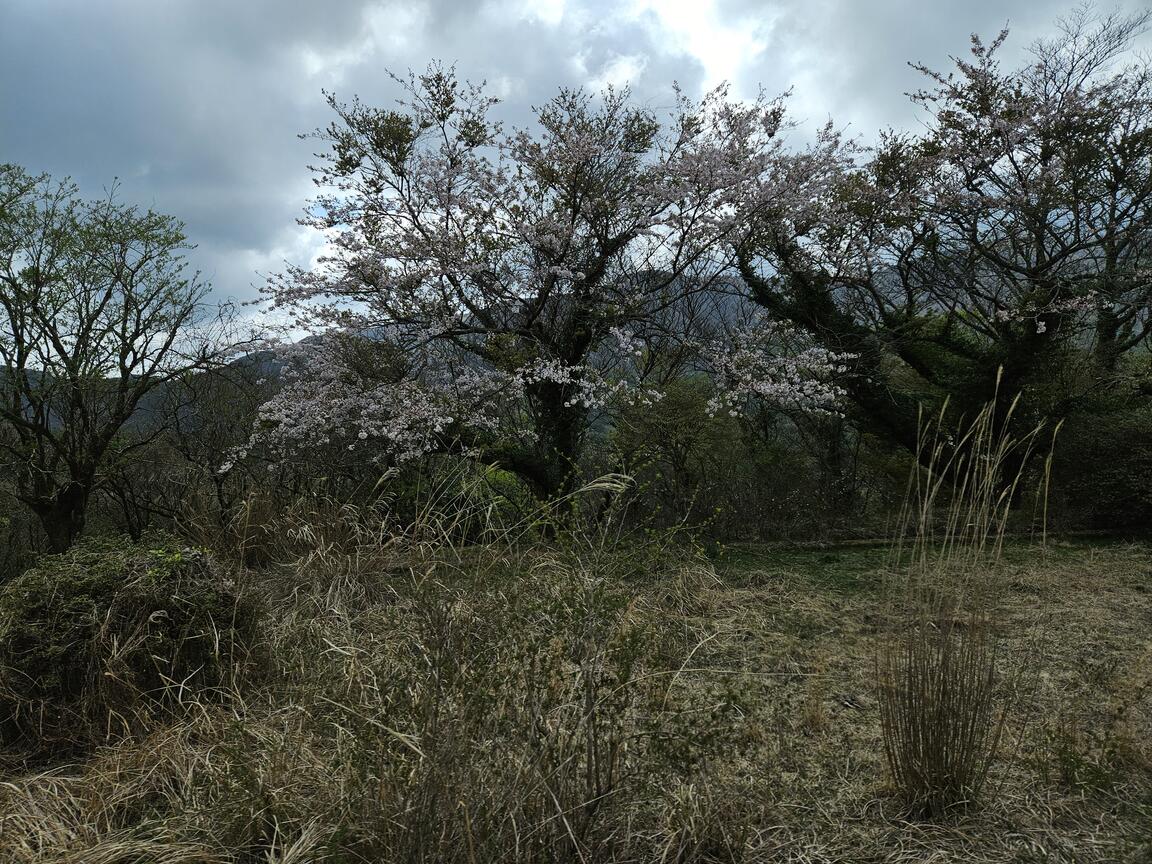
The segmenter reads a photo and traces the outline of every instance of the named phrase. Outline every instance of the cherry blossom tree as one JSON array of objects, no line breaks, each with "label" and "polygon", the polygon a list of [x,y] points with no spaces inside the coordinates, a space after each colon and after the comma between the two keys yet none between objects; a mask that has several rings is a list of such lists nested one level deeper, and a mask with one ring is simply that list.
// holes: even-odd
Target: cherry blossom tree
[{"label": "cherry blossom tree", "polygon": [[1027,387],[1036,412],[1064,414],[1083,396],[1117,381],[1122,357],[1148,340],[1152,317],[1152,68],[1131,54],[1132,39],[1148,25],[1152,14],[1098,16],[1085,6],[1060,24],[1057,36],[1032,45],[1030,62],[1018,69],[1004,70],[997,57],[1007,32],[987,44],[973,36],[970,58],[957,60],[950,75],[919,66],[930,85],[912,98],[928,112],[928,129],[920,135],[886,134],[877,149],[823,162],[830,170],[815,218],[799,219],[767,209],[758,212],[734,250],[751,295],[775,316],[795,323],[831,350],[853,352],[859,374],[844,384],[872,422],[907,443],[915,425],[915,401],[897,381],[915,378],[971,407],[990,397],[998,366],[1005,369],[1001,392],[1010,396]]},{"label": "cherry blossom tree", "polygon": [[770,182],[783,151],[784,108],[781,99],[731,100],[723,87],[695,102],[678,91],[669,119],[632,104],[628,91],[610,89],[600,95],[566,89],[535,112],[535,128],[506,130],[492,118],[494,101],[482,87],[460,82],[451,70],[433,65],[426,74],[399,79],[406,96],[395,111],[328,99],[338,118],[317,136],[328,146],[315,173],[320,193],[304,221],[326,234],[327,250],[315,266],[292,267],[268,285],[273,306],[290,312],[295,325],[317,334],[293,346],[293,377],[263,412],[260,436],[286,451],[323,444],[377,450],[398,461],[438,449],[473,453],[504,465],[548,497],[568,489],[592,413],[619,400],[642,401],[660,398],[640,360],[654,340],[675,340],[727,388],[726,410],[738,410],[740,398],[785,399],[819,408],[835,398],[838,357],[812,346],[798,356],[776,356],[780,341],[747,336],[737,345],[697,339],[689,332],[667,332],[679,303],[730,284],[731,242],[752,211],[774,196],[782,207],[788,178]]}]

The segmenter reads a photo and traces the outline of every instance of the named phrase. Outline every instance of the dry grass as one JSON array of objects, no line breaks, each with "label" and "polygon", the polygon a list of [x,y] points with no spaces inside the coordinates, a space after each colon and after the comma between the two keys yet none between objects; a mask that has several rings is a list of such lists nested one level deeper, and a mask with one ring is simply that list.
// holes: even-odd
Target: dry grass
[{"label": "dry grass", "polygon": [[1017,697],[1025,673],[1036,668],[1038,658],[1028,657],[1006,668],[998,652],[1000,636],[999,603],[1004,590],[1002,552],[1007,525],[1028,458],[1041,431],[1039,427],[1015,438],[1009,429],[1016,402],[1001,413],[994,400],[953,435],[944,427],[944,408],[937,418],[921,422],[919,452],[893,553],[894,562],[888,576],[889,620],[877,657],[877,684],[885,754],[892,775],[914,816],[932,818],[978,802],[1000,742],[1011,703]]},{"label": "dry grass", "polygon": [[885,769],[873,660],[886,606],[879,566],[867,552],[835,552],[715,569],[694,555],[623,544],[596,532],[564,545],[444,546],[431,539],[331,532],[293,540],[313,550],[260,581],[258,588],[279,598],[265,637],[273,668],[224,705],[205,706],[177,724],[102,749],[86,762],[30,775],[12,769],[0,781],[0,860],[17,864],[165,862],[574,861],[699,862],[1146,861],[1152,815],[1152,728],[1152,550],[1144,546],[1005,551],[999,651],[1006,660],[1031,657],[1038,627],[1045,632],[1044,677],[1008,712],[986,807],[930,824],[911,823]]}]

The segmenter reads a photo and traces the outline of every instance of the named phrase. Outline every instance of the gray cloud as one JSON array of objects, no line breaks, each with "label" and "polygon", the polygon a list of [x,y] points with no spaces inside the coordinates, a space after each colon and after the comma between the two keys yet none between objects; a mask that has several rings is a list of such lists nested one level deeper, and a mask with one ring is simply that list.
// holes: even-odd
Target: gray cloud
[{"label": "gray cloud", "polygon": [[[767,44],[763,56],[747,72],[750,77],[778,88],[795,87],[794,108],[814,123],[830,117],[868,139],[880,128],[914,128],[922,117],[904,94],[925,86],[925,78],[908,63],[923,63],[934,70],[949,71],[951,57],[968,55],[970,34],[976,34],[988,42],[1007,25],[1010,36],[1001,52],[1002,62],[1009,68],[1026,60],[1028,48],[1037,38],[1055,35],[1055,22],[1072,11],[1075,0],[965,0],[961,2],[890,0],[786,0],[720,0],[723,17],[746,20],[751,27],[759,26]],[[1127,0],[1114,7],[1130,14],[1146,7],[1142,0]],[[1141,48],[1152,48],[1152,38],[1141,38]],[[1102,1],[1099,8],[1109,12],[1113,7]]]},{"label": "gray cloud", "polygon": [[5,0],[0,11],[0,158],[39,171],[72,175],[87,195],[97,195],[118,176],[120,199],[168,212],[186,221],[190,239],[200,245],[191,260],[214,284],[220,296],[252,297],[260,275],[279,269],[283,259],[306,260],[316,241],[294,223],[313,187],[306,167],[316,144],[296,137],[329,121],[321,88],[382,105],[397,96],[385,70],[423,69],[433,57],[456,63],[462,77],[486,80],[507,98],[501,113],[512,122],[522,122],[560,86],[584,84],[631,69],[637,97],[655,106],[669,104],[671,81],[697,91],[713,77],[710,61],[738,76],[737,92],[750,94],[760,82],[772,93],[795,87],[794,110],[810,124],[832,117],[866,137],[881,125],[910,126],[916,118],[901,93],[918,85],[907,59],[944,67],[948,54],[964,52],[969,31],[993,35],[1007,19],[1014,25],[1013,50],[1020,50],[1068,7],[1056,0],[973,0],[960,4],[838,0],[719,0],[713,19],[729,28],[711,55],[691,27],[677,29],[676,16],[695,5],[687,0],[653,0],[647,13],[611,0],[570,0],[566,3],[344,0],[167,0]]}]

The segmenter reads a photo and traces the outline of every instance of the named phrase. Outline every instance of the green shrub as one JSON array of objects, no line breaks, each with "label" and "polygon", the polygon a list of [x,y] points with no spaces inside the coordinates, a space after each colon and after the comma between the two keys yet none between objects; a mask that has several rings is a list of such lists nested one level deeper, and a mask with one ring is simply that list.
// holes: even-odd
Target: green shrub
[{"label": "green shrub", "polygon": [[122,541],[89,541],[64,554],[41,557],[36,566],[0,588],[0,745],[22,744],[35,750],[84,748],[106,738],[141,731],[162,715],[178,712],[196,699],[223,690],[251,647],[257,621],[256,607],[226,582],[203,551],[183,548],[171,537],[151,537],[134,546]]}]

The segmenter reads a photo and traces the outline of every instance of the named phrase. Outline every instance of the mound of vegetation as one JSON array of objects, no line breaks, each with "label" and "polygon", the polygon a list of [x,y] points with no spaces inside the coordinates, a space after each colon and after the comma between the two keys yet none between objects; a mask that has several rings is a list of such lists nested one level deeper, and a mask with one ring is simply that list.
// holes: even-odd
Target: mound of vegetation
[{"label": "mound of vegetation", "polygon": [[235,590],[203,551],[181,547],[173,538],[154,535],[137,544],[106,540],[82,544],[64,554],[41,557],[37,566],[0,588],[0,746],[17,744],[35,750],[82,748],[111,737],[142,731],[160,716],[176,713],[189,698],[219,692],[250,652],[258,617],[255,604]]}]

